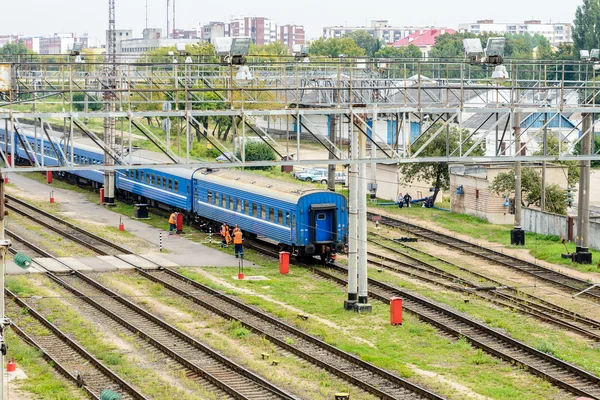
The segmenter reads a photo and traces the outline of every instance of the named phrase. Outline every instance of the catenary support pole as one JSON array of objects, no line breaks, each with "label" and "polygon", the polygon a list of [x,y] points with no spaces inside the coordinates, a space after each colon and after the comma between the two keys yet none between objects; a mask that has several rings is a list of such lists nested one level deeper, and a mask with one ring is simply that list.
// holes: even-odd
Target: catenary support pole
[{"label": "catenary support pole", "polygon": [[[371,159],[373,160],[377,158],[377,149],[374,142],[375,140],[375,135],[377,127],[378,115],[377,111],[373,114],[372,125],[370,132],[371,132],[370,138],[371,136]],[[373,162],[370,165],[370,181],[371,185],[370,190],[371,194],[374,194],[375,196],[374,200],[376,200],[377,186],[377,163]]]},{"label": "catenary support pole", "polygon": [[[588,264],[592,263],[592,255],[589,251],[589,232],[590,226],[589,222],[590,194],[590,172],[591,160],[580,161],[580,175],[578,203],[577,232],[577,244],[575,258],[576,262],[582,264]],[[593,113],[583,114],[583,122],[582,127],[584,135],[581,141],[581,156],[591,155],[591,150],[593,134],[592,126],[593,120]]]},{"label": "catenary support pole", "polygon": [[[357,247],[358,199],[357,197],[358,193],[357,189],[358,181],[358,165],[353,162],[349,168],[349,210],[348,233],[348,298],[344,303],[345,310],[353,310],[354,306],[358,302],[357,283]],[[350,142],[351,159],[354,161],[358,158],[358,135],[361,133],[355,128],[353,129],[353,114],[350,114],[350,120],[348,124],[348,131]]]},{"label": "catenary support pole", "polygon": [[517,160],[515,163],[515,215],[514,228],[511,232],[511,245],[525,245],[525,236],[522,227],[521,216],[522,218],[522,207],[521,203],[522,199],[521,186],[521,161],[519,160],[520,156],[521,140],[521,112],[513,112],[513,122],[515,146],[515,157]]},{"label": "catenary support pole", "polygon": [[[329,115],[329,138],[330,142],[335,144],[336,131],[336,127],[337,115]],[[335,178],[336,166],[332,164],[328,168],[328,189],[333,192],[335,192]],[[333,145],[330,145],[329,159],[331,160],[335,159],[333,152],[334,150]]]},{"label": "catenary support pole", "polygon": [[[367,258],[367,202],[366,198],[367,190],[367,181],[366,162],[361,162],[358,167],[358,259],[358,302],[354,307],[355,312],[368,312],[372,311],[372,307],[368,303],[368,281]],[[359,158],[364,161],[366,158],[366,138],[364,134],[359,134]]]}]

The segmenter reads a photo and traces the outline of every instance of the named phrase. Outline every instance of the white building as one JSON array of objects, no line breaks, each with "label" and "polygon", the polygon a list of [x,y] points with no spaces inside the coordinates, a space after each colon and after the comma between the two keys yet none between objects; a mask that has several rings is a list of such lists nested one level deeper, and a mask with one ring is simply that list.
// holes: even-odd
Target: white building
[{"label": "white building", "polygon": [[410,26],[398,27],[390,26],[387,20],[373,20],[370,27],[360,26],[351,27],[343,26],[331,26],[323,28],[323,39],[336,38],[342,38],[345,34],[357,31],[365,31],[372,36],[377,38],[385,43],[390,43],[395,42],[416,32],[432,29],[435,27],[420,27]]},{"label": "white building", "polygon": [[175,46],[180,43],[187,44],[195,44],[200,40],[196,39],[166,38],[162,37],[162,29],[158,28],[148,28],[143,30],[143,38],[131,38],[131,31],[117,31],[117,52],[122,57],[122,61],[127,62],[135,62],[145,53],[154,50],[158,48]]},{"label": "white building", "polygon": [[547,38],[553,46],[562,43],[572,43],[572,34],[571,36],[572,26],[570,23],[543,23],[539,20],[528,20],[521,23],[498,23],[493,20],[480,20],[475,23],[471,23],[459,24],[459,32],[470,32],[476,34],[487,32],[501,34],[523,34],[528,33],[531,35],[539,34]]}]

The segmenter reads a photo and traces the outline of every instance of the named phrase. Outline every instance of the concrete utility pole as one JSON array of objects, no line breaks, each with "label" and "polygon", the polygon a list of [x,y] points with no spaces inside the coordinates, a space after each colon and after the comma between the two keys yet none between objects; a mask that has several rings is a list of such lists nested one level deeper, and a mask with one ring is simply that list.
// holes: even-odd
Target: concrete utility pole
[{"label": "concrete utility pole", "polygon": [[[348,298],[344,303],[345,310],[353,310],[358,300],[357,283],[357,265],[358,261],[357,256],[358,210],[358,165],[353,162],[349,168],[349,210],[348,233]],[[354,161],[358,158],[358,132],[353,131],[353,122],[354,116],[350,113],[350,120],[348,126],[348,131],[350,142],[351,159]]]},{"label": "concrete utility pole", "polygon": [[4,400],[4,357],[6,354],[6,346],[4,338],[4,330],[8,325],[3,324],[6,320],[5,315],[5,299],[4,295],[5,281],[5,272],[6,256],[11,242],[5,239],[5,198],[4,177],[2,173],[0,173],[0,255],[1,259],[0,282],[0,289],[2,292],[0,298],[0,317],[2,320],[0,323],[0,369],[2,372],[0,382],[0,400]]},{"label": "concrete utility pole", "polygon": [[[592,264],[592,255],[589,251],[589,216],[590,194],[590,172],[591,160],[580,161],[580,175],[578,208],[577,227],[577,235],[575,261],[581,264]],[[591,155],[591,151],[593,134],[592,126],[593,122],[593,114],[583,114],[583,122],[582,127],[584,136],[581,141],[581,156]]]},{"label": "concrete utility pole", "polygon": [[[377,163],[372,162],[370,168],[371,168],[370,175],[370,186],[369,190],[371,195],[375,195],[374,201],[376,201],[377,185]],[[370,129],[371,135],[371,159],[377,159],[377,151],[376,147],[374,143],[375,139],[375,135],[378,118],[378,114],[376,111],[373,115],[372,124],[371,131]]]},{"label": "concrete utility pole", "polygon": [[[335,144],[337,116],[332,114],[329,117],[329,138],[330,142]],[[335,178],[336,166],[332,164],[328,168],[328,189],[333,192],[335,192]],[[333,152],[334,151],[333,145],[330,145],[329,159],[331,160],[335,159]]]},{"label": "concrete utility pole", "polygon": [[[354,305],[355,312],[372,312],[372,307],[368,302],[368,280],[367,257],[367,201],[366,197],[367,193],[367,183],[366,162],[359,163],[358,186],[358,303]],[[359,156],[361,160],[366,160],[366,137],[361,133],[356,132],[359,136],[359,147],[360,151]]]},{"label": "concrete utility pole", "polygon": [[[541,211],[545,213],[546,199],[546,163],[545,159],[542,163],[542,177],[541,200]],[[547,154],[547,131],[548,117],[547,113],[544,113],[543,144],[543,155],[546,156]]]},{"label": "concrete utility pole", "polygon": [[[521,176],[521,161],[515,161],[515,217],[514,228],[511,232],[511,245],[525,245],[525,234],[523,229],[521,220],[522,216],[522,208],[521,203],[522,199]],[[521,112],[513,112],[513,122],[515,146],[515,156],[518,160],[520,156],[521,130],[520,126],[521,124]]]},{"label": "concrete utility pole", "polygon": [[[106,84],[104,94],[104,112],[115,113],[116,83],[116,38],[115,15],[115,0],[109,0],[109,31],[105,61],[106,61]],[[116,123],[115,118],[110,116],[104,118],[104,141],[109,151],[105,151],[104,158],[105,165],[110,166],[115,165],[112,156],[109,152],[114,150],[115,146],[115,127]],[[108,205],[114,205],[115,191],[115,174],[114,170],[106,170],[104,177],[104,203]]]}]

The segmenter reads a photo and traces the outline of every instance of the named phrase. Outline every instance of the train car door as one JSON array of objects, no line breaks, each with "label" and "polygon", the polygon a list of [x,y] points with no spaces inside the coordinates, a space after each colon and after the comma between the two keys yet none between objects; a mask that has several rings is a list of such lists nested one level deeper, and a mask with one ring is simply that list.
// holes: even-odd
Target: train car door
[{"label": "train car door", "polygon": [[330,209],[325,210],[318,210],[314,212],[314,221],[313,221],[315,228],[315,242],[318,243],[330,242],[334,240],[334,230],[333,224],[334,210]]}]

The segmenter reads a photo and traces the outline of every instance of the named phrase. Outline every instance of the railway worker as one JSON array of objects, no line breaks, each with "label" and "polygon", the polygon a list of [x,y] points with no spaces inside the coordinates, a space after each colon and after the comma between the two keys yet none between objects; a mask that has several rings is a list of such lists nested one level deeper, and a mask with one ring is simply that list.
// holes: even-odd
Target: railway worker
[{"label": "railway worker", "polygon": [[228,246],[231,241],[231,236],[230,234],[228,225],[224,222],[221,227],[220,233],[222,237],[222,241],[221,246],[223,248]]},{"label": "railway worker", "polygon": [[410,203],[412,199],[412,198],[407,192],[404,197],[405,203],[406,203],[406,207],[410,207]]},{"label": "railway worker", "polygon": [[233,234],[234,236],[237,231],[241,231],[239,227],[238,228],[238,224],[236,224],[233,230]]},{"label": "railway worker", "polygon": [[400,192],[398,195],[398,208],[403,208],[404,200],[402,193]]},{"label": "railway worker", "polygon": [[169,235],[171,235],[175,232],[176,233],[177,214],[177,212],[172,212],[169,218]]},{"label": "railway worker", "polygon": [[244,258],[243,245],[243,235],[241,229],[237,228],[237,231],[234,231],[233,240],[235,252],[235,256],[237,259],[239,255],[242,259]]}]

